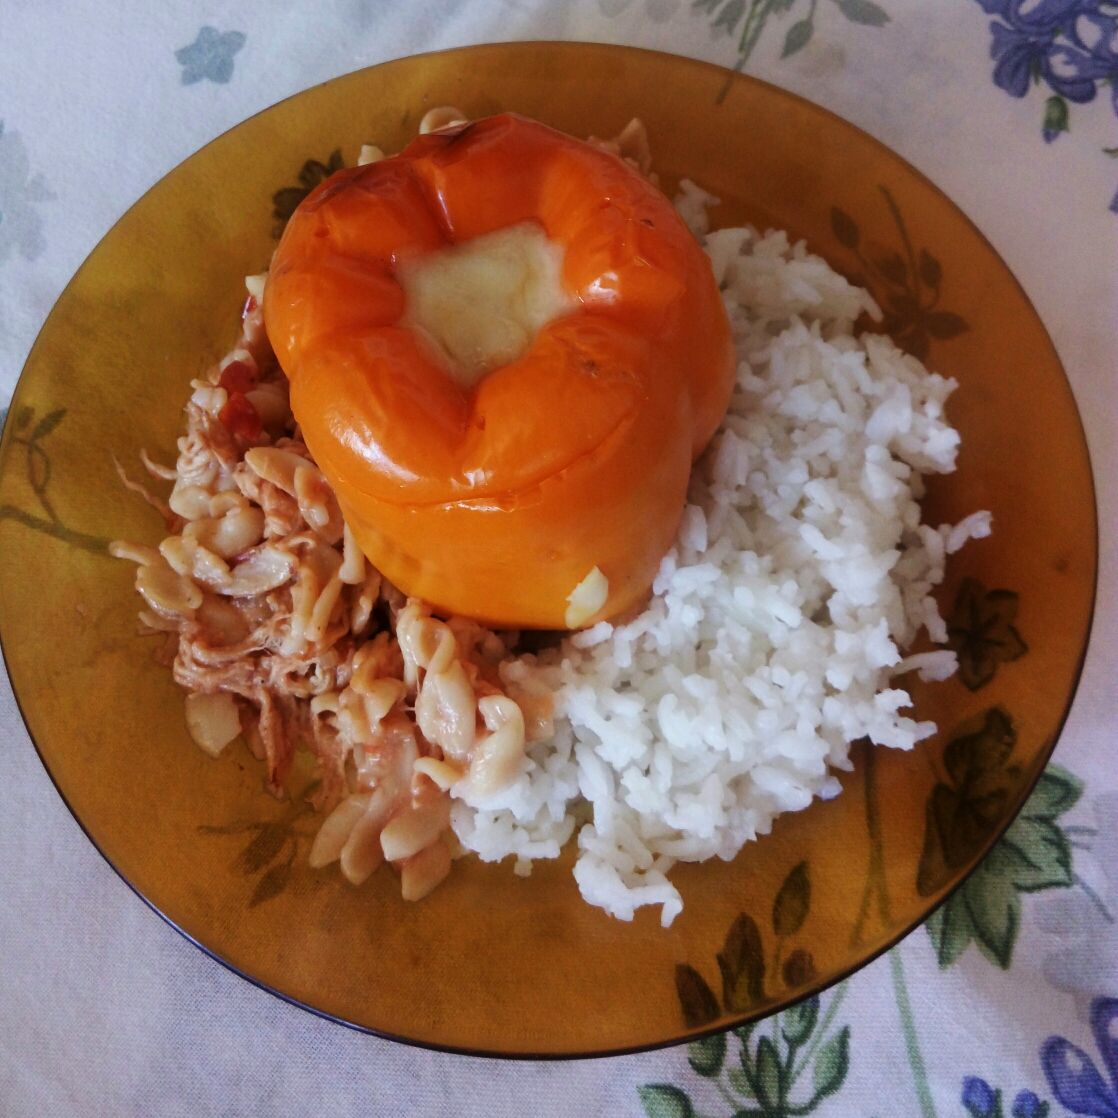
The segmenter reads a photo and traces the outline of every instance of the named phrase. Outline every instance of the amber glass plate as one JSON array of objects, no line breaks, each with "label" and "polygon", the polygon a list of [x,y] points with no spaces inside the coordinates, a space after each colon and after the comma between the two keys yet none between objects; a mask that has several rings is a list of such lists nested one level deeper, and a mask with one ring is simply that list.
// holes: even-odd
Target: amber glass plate
[{"label": "amber glass plate", "polygon": [[[65,290],[36,343],[15,395],[0,451],[0,619],[7,665],[30,732],[59,791],[102,854],[153,908],[222,963],[284,997],[349,1024],[422,1044],[505,1055],[599,1054],[676,1042],[780,1008],[861,966],[928,915],[965,879],[1015,817],[1052,751],[1077,681],[1092,612],[1097,532],[1089,462],[1073,398],[1050,339],[1017,282],[979,231],[937,188],[875,140],[814,105],[754,80],[685,58],[605,45],[526,43],[476,47],[398,60],[324,83],[259,114],[209,144],[152,188],[104,238]],[[940,724],[940,736],[909,753],[858,750],[842,796],[788,817],[734,860],[676,869],[686,908],[668,931],[648,909],[626,925],[581,902],[566,858],[520,880],[507,866],[461,861],[449,881],[421,904],[404,904],[388,869],[354,889],[334,869],[313,872],[305,862],[316,819],[295,800],[281,804],[262,791],[262,770],[240,744],[213,762],[189,741],[181,695],[137,628],[132,567],[105,554],[110,537],[156,542],[161,520],[119,485],[112,458],[133,465],[141,448],[171,461],[189,385],[236,337],[243,276],[266,268],[279,227],[306,191],[370,140],[391,151],[408,141],[425,109],[445,102],[475,116],[515,109],[575,134],[613,135],[635,114],[647,122],[657,166],[668,186],[686,174],[724,199],[717,222],[783,226],[875,294],[899,343],[961,382],[950,409],[964,440],[958,473],[931,486],[926,515],[934,524],[991,508],[996,532],[954,558],[940,601],[963,666],[956,680],[916,689],[917,714]],[[933,925],[939,937],[959,935],[958,920],[996,950],[1002,914],[952,900],[953,926]]]}]

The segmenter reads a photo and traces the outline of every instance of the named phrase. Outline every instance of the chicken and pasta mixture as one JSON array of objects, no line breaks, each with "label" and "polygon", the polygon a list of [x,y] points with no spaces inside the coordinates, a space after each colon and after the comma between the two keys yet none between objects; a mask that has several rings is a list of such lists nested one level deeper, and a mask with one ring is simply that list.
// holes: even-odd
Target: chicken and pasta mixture
[{"label": "chicken and pasta mixture", "polygon": [[[240,734],[266,769],[266,788],[281,797],[297,750],[310,750],[320,771],[312,801],[325,815],[309,855],[315,868],[337,862],[348,881],[359,885],[386,861],[399,871],[404,899],[419,900],[443,880],[459,847],[449,829],[451,797],[482,804],[511,782],[523,765],[526,745],[553,735],[553,694],[538,683],[510,689],[497,670],[518,645],[518,629],[493,628],[461,614],[434,616],[426,600],[405,594],[369,561],[308,447],[289,400],[290,386],[265,329],[264,298],[267,273],[248,277],[240,338],[206,377],[193,382],[176,464],[168,469],[142,455],[147,472],[173,486],[165,502],[128,478],[122,479],[162,513],[169,533],[156,548],[116,541],[112,554],[138,563],[135,585],[146,606],[139,615],[145,630],[167,634],[174,679],[186,692],[186,724],[196,744],[215,757]],[[523,309],[476,321],[477,287],[496,286],[507,307],[510,286],[524,288],[524,262],[499,258],[531,253],[532,245],[514,244],[476,262],[473,287],[457,300],[432,282],[430,332],[451,355],[450,369],[472,379],[524,349],[515,336]],[[573,628],[601,615],[608,591],[597,563],[542,615],[544,621]],[[628,179],[647,179],[650,163],[645,128],[635,119],[616,139],[586,145],[614,157]],[[422,136],[465,123],[455,109],[429,111],[419,129]],[[492,573],[483,568],[472,586],[483,616],[492,614]],[[440,315],[463,340],[464,354],[439,337]],[[362,146],[359,167],[385,160],[379,147]],[[465,572],[451,555],[446,581],[456,587]],[[543,322],[556,316],[545,296],[528,292],[543,309]],[[333,305],[344,315],[351,306],[344,298]]]},{"label": "chicken and pasta mixture", "polygon": [[171,490],[165,499],[126,479],[163,513],[168,531],[157,548],[118,542],[113,553],[134,561],[145,629],[163,633],[194,741],[215,756],[240,736],[264,765],[268,790],[287,795],[297,751],[309,751],[319,772],[312,799],[323,817],[308,856],[359,884],[388,861],[412,901],[436,888],[459,853],[513,862],[519,872],[577,842],[573,876],[585,900],[624,920],[651,905],[669,925],[684,903],[670,876],[676,863],[730,858],[771,828],[774,817],[838,793],[854,740],[908,750],[936,729],[907,715],[906,672],[943,680],[957,667],[946,647],[906,654],[921,632],[941,646],[948,634],[934,597],[950,553],[991,529],[988,512],[936,527],[921,519],[925,475],[954,471],[959,440],[944,411],[955,385],[862,324],[882,319],[874,299],[780,230],[707,227],[712,197],[685,179],[672,203],[651,174],[647,136],[635,121],[613,141],[581,141],[511,113],[468,122],[453,110],[433,110],[417,138],[395,157],[373,148],[315,188],[293,213],[265,274],[250,277],[238,344],[193,388],[174,467],[143,462]]}]

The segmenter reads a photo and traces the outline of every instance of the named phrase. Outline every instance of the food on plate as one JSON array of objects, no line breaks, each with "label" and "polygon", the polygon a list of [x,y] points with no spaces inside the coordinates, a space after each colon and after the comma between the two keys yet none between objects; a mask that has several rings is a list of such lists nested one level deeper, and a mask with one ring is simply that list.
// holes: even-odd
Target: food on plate
[{"label": "food on plate", "polygon": [[337,172],[297,207],[271,262],[264,304],[267,333],[289,382],[293,414],[363,553],[397,588],[437,608],[505,627],[573,628],[626,611],[644,596],[679,524],[691,467],[725,414],[735,367],[728,320],[706,256],[666,197],[640,172],[613,154],[511,113],[422,135],[397,156]]},{"label": "food on plate", "polygon": [[[516,484],[483,500],[511,512],[509,538],[456,537],[472,567],[468,613],[404,590],[408,575],[453,583],[453,548],[440,552],[439,519],[423,519],[475,483],[458,444],[410,431],[413,418],[437,422],[523,361],[578,316],[578,286],[556,284],[573,260],[540,239],[552,230],[501,188],[506,224],[493,212],[446,250],[434,208],[410,198],[414,180],[476,134],[483,155],[540,126],[502,116],[465,131],[452,111],[395,171],[332,177],[307,199],[267,276],[249,276],[241,338],[207,376],[194,382],[175,467],[144,463],[173,486],[167,500],[151,497],[169,526],[158,548],[118,543],[113,553],[134,560],[145,628],[164,633],[193,740],[215,756],[242,734],[276,795],[308,795],[324,817],[307,857],[361,884],[386,860],[399,872],[403,896],[419,900],[441,881],[459,855],[512,861],[518,874],[576,841],[575,879],[586,900],[625,920],[647,904],[669,925],[683,906],[669,875],[675,862],[733,857],[782,813],[837,793],[855,739],[907,750],[936,729],[907,716],[906,671],[943,679],[956,669],[952,651],[907,652],[921,633],[941,644],[947,635],[933,596],[950,553],[991,529],[986,512],[938,528],[921,522],[923,477],[953,471],[960,439],[943,412],[954,385],[856,321],[881,317],[873,299],[780,231],[706,228],[710,196],[686,180],[675,200],[704,269],[672,232],[672,259],[696,270],[700,363],[654,365],[683,425],[667,425],[649,365],[631,366],[654,409],[641,422],[681,439],[685,476],[655,494],[672,529],[656,540],[635,537],[652,503],[629,516],[609,467],[596,484],[569,482],[592,521],[598,495],[621,521],[609,545],[649,563],[644,544],[658,549],[641,595],[629,599],[611,559],[594,560],[594,532],[576,539],[563,580],[550,580],[548,554],[518,518],[526,500],[516,438],[478,459],[480,485],[503,469]],[[586,384],[573,372],[568,387],[586,407],[557,415],[537,386],[556,372],[537,366],[505,431],[542,438],[557,428],[556,455],[566,454],[585,420],[587,459],[608,465],[599,419]],[[636,123],[584,160],[671,229],[658,202],[630,185],[630,171],[648,172],[647,139]],[[463,313],[453,287],[492,287],[497,311],[530,272],[533,314],[514,314],[497,330],[445,324]],[[369,262],[349,209],[370,205],[383,217],[385,246],[426,221],[427,251]],[[635,318],[608,327],[640,349],[642,331],[670,347],[698,335],[686,322],[673,334],[642,306],[662,307],[656,284],[637,285]],[[539,575],[540,596],[511,591],[492,612],[479,596],[504,554],[510,580]],[[552,625],[559,607],[570,633],[542,645],[499,616]],[[313,756],[319,780],[309,793],[291,781],[297,749]],[[352,237],[356,262],[339,253],[316,259],[313,240]],[[735,353],[729,394],[719,379],[724,314]],[[372,367],[394,383],[381,398],[368,387]],[[635,450],[617,469],[657,468]],[[415,557],[397,570],[387,540]],[[500,161],[482,180],[512,172]],[[393,166],[372,148],[362,157]]]}]

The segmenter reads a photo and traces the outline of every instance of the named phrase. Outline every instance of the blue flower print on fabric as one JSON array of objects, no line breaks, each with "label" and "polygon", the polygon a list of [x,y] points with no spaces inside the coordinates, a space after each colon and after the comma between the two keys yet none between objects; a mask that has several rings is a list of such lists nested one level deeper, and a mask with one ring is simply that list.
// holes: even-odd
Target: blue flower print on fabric
[{"label": "blue flower print on fabric", "polygon": [[[1068,76],[1084,86],[1091,85],[1096,89],[1103,83],[1109,84],[1112,108],[1118,115],[1118,13],[1108,14],[1099,11],[1082,13],[1072,26],[1071,35],[1074,47],[1059,48],[1059,65]],[[1090,100],[1094,95],[1094,91],[1085,99]]]},{"label": "blue flower print on fabric", "polygon": [[40,173],[32,174],[29,154],[20,133],[5,129],[4,122],[0,119],[0,265],[17,252],[27,261],[35,260],[46,247],[42,217],[36,208],[38,204],[54,198]]},{"label": "blue flower print on fabric", "polygon": [[[993,79],[996,85],[1015,98],[1024,98],[1035,84],[1045,86],[1050,92],[1043,111],[1042,136],[1050,144],[1069,129],[1069,105],[1095,101],[1100,89],[1107,88],[1112,109],[1118,115],[1118,3],[1113,0],[975,0],[993,18],[989,26],[991,35],[990,54],[994,62]],[[1118,192],[1109,207],[1118,214]],[[1107,155],[1118,155],[1118,148],[1107,148]]]},{"label": "blue flower print on fabric", "polygon": [[234,71],[234,57],[245,44],[246,36],[240,31],[219,32],[216,28],[207,25],[202,27],[192,43],[175,51],[175,56],[182,67],[181,81],[183,85],[189,85],[206,79],[220,84],[228,83]]},{"label": "blue flower print on fabric", "polygon": [[[1002,1102],[1001,1091],[992,1087],[986,1080],[976,1076],[968,1076],[963,1083],[961,1101],[970,1118],[1005,1118]],[[1041,1100],[1032,1090],[1020,1090],[1015,1098],[1010,1113],[1010,1118],[1047,1118],[1050,1108],[1048,1103]]]},{"label": "blue flower print on fabric", "polygon": [[994,82],[1011,95],[1020,98],[1025,96],[1034,77],[1044,81],[1056,92],[1075,102],[1090,101],[1095,95],[1094,81],[1085,81],[1067,73],[1062,54],[1067,48],[1057,45],[1057,38],[1085,7],[1084,0],[978,0],[984,10],[1004,22],[991,22],[992,41],[990,53],[995,62]]},{"label": "blue flower print on fabric", "polygon": [[1043,1101],[1033,1092],[1029,1090],[1021,1090],[1016,1097],[1011,1112],[1011,1118],[1046,1118],[1049,1112],[1049,1104]]},{"label": "blue flower print on fabric", "polygon": [[1065,1038],[1058,1036],[1049,1037],[1040,1050],[1041,1063],[1053,1094],[1060,1104],[1073,1114],[1098,1118],[1118,1118],[1118,998],[1100,997],[1093,1002],[1090,1017],[1091,1028],[1103,1068],[1101,1072],[1091,1056]]},{"label": "blue flower print on fabric", "polygon": [[1000,1109],[1000,1093],[993,1088],[984,1080],[979,1077],[971,1076],[964,1079],[962,1094],[962,1104],[972,1118],[988,1118],[995,1113],[995,1108]]}]

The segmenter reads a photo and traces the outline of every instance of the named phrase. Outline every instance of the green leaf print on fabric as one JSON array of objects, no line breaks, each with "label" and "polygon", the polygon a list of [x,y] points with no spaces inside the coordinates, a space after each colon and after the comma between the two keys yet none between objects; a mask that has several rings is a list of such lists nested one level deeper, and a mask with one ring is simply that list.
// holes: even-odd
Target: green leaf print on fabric
[{"label": "green leaf print on fabric", "polygon": [[1056,820],[1076,803],[1082,791],[1082,783],[1072,774],[1053,764],[1042,775],[1024,808],[997,845],[969,878],[928,921],[926,926],[941,967],[949,967],[973,941],[986,958],[1005,970],[1010,964],[1021,916],[1021,894],[1072,886],[1075,880],[1072,843]]},{"label": "green leaf print on fabric", "polygon": [[[780,21],[796,16],[785,31],[780,58],[785,59],[801,51],[814,37],[816,17],[819,11],[819,0],[733,0],[693,0],[691,11],[706,17],[715,36],[736,37],[738,58],[733,68],[737,73],[745,68],[774,16]],[[835,9],[850,22],[867,27],[880,28],[890,21],[890,16],[882,6],[872,0],[832,0]],[[723,91],[720,100],[728,90],[728,85]]]},{"label": "green leaf print on fabric", "polygon": [[648,1118],[691,1118],[695,1113],[688,1095],[680,1089],[670,1085],[652,1084],[639,1087],[638,1092],[642,1106]]},{"label": "green leaf print on fabric", "polygon": [[[682,4],[683,0],[644,0],[642,13],[651,23],[663,23],[669,20],[676,12]],[[631,6],[634,0],[598,0],[598,7],[602,14],[609,18],[615,18]]]},{"label": "green leaf print on fabric", "polygon": [[720,1033],[688,1045],[688,1059],[691,1066],[698,1074],[709,1078],[718,1076],[723,1068],[727,1045],[726,1034]]},{"label": "green leaf print on fabric", "polygon": [[834,0],[844,16],[852,22],[875,27],[883,26],[890,20],[887,12],[872,0]]},{"label": "green leaf print on fabric", "polygon": [[813,1066],[813,1084],[816,1102],[838,1090],[844,1081],[849,1067],[849,1047],[850,1027],[846,1026],[823,1046]]},{"label": "green leaf print on fabric", "polygon": [[812,38],[814,26],[812,21],[805,19],[794,24],[787,32],[780,58],[786,58],[804,48]]},{"label": "green leaf print on fabric", "polygon": [[[688,1046],[688,1062],[695,1073],[714,1086],[728,1108],[730,1118],[787,1118],[811,1114],[825,1098],[842,1089],[850,1066],[850,1025],[835,1026],[836,1015],[845,995],[845,982],[833,992],[824,1012],[820,997],[812,997],[766,1020],[694,1042]],[[646,1115],[700,1115],[687,1091],[670,1084],[650,1084],[637,1089]]]},{"label": "green leaf print on fabric", "polygon": [[1000,664],[1015,661],[1029,650],[1014,624],[1018,608],[1018,594],[1004,589],[987,590],[977,579],[967,578],[960,585],[952,612],[948,620],[948,646],[958,654],[960,679],[972,691],[982,688],[994,678]]},{"label": "green leaf print on fabric", "polygon": [[818,1017],[819,1003],[818,998],[809,998],[785,1011],[782,1017],[781,1030],[786,1041],[792,1045],[802,1045],[814,1030]]}]

